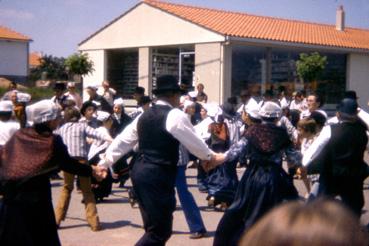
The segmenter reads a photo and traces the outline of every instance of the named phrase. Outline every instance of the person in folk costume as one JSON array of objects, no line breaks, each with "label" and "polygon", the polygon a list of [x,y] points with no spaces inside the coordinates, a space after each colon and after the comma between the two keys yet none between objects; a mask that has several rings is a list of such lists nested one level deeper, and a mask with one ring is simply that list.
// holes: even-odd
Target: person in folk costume
[{"label": "person in folk costume", "polygon": [[[96,202],[101,202],[104,198],[109,196],[111,192],[112,188],[112,182],[113,182],[110,170],[108,168],[107,176],[104,180],[100,181],[93,179],[91,180],[92,186],[92,192],[94,193]],[[88,161],[90,165],[96,165],[100,160],[100,154],[104,152],[111,142],[104,140],[94,140],[90,148],[88,155]],[[110,130],[113,124],[112,116],[108,113],[103,111],[97,111],[97,119],[100,124],[101,125],[97,128],[95,130],[104,136],[111,139]]]},{"label": "person in folk costume", "polygon": [[[73,107],[64,109],[64,117],[65,123],[53,133],[60,135],[68,150],[69,155],[73,158],[77,160],[82,164],[88,165],[87,158],[88,154],[86,138],[87,136],[93,139],[99,140],[112,141],[112,139],[109,135],[99,132],[95,129],[88,126],[86,122],[79,122],[80,114],[77,108]],[[91,189],[91,181],[90,177],[82,177],[78,176],[80,183],[80,187],[83,197],[83,202],[85,205],[86,218],[91,228],[91,230],[96,231],[100,230],[100,222],[97,213],[96,202]],[[55,211],[57,225],[61,225],[61,221],[65,220],[71,198],[71,194],[74,188],[73,184],[75,175],[64,170],[63,174],[64,182]]]},{"label": "person in folk costume", "polygon": [[66,87],[65,83],[57,81],[54,85],[53,89],[54,91],[54,96],[50,99],[63,110],[66,106],[65,104],[67,100],[72,100],[74,99],[65,94]]},{"label": "person in folk costume", "polygon": [[272,208],[289,199],[298,199],[298,193],[292,182],[288,177],[282,166],[283,156],[285,154],[288,160],[299,165],[301,160],[301,154],[293,148],[293,145],[288,136],[286,130],[276,125],[278,120],[281,115],[281,109],[278,104],[271,102],[265,102],[259,113],[263,123],[255,124],[249,126],[244,135],[238,143],[231,146],[230,150],[224,155],[222,162],[227,161],[232,161],[238,158],[245,150],[249,159],[249,164],[241,179],[233,202],[225,212],[217,227],[214,240],[214,245],[237,245],[240,238],[243,232],[248,229],[261,217]]},{"label": "person in folk costume", "polygon": [[130,151],[138,142],[139,154],[133,166],[131,173],[131,178],[134,190],[136,194],[144,224],[145,233],[135,245],[164,245],[170,237],[172,233],[173,213],[175,209],[175,182],[179,150],[179,144],[181,143],[191,152],[201,159],[208,160],[215,160],[219,156],[214,154],[196,134],[191,123],[185,113],[178,109],[181,91],[176,78],[170,75],[163,75],[157,79],[157,87],[153,92],[157,97],[157,103],[137,118],[119,135],[115,139],[106,152],[105,157],[99,165],[110,166],[123,155]]},{"label": "person in folk costume", "polygon": [[78,92],[76,90],[76,83],[72,81],[67,83],[67,92],[64,94],[71,100],[75,102],[75,106],[79,109],[82,107],[82,103],[83,103],[82,99]]},{"label": "person in folk costume", "polygon": [[51,132],[58,126],[60,119],[60,114],[59,109],[51,100],[43,100],[27,107],[27,118],[33,122],[33,127],[21,129],[15,133],[7,143],[1,148],[0,181],[3,185],[4,191],[3,203],[0,209],[0,245],[61,245],[58,235],[52,203],[51,188],[49,177],[49,173],[60,168],[61,169],[69,172],[88,177],[92,175],[103,178],[103,169],[100,167],[92,167],[80,164],[77,160],[71,158],[60,136],[55,135]]},{"label": "person in folk costume", "polygon": [[[183,211],[185,215],[185,218],[191,233],[190,239],[196,239],[204,237],[206,234],[206,229],[202,219],[200,211],[198,207],[194,198],[188,188],[186,177],[186,167],[189,161],[189,154],[187,149],[181,144],[179,147],[179,158],[175,185],[178,197]],[[191,114],[195,112],[195,107],[194,102],[190,101],[185,101],[183,110],[187,115],[190,120]]]},{"label": "person in folk costume", "polygon": [[[238,185],[238,179],[236,169],[238,159],[237,159],[218,166],[209,172],[206,181],[208,188],[208,196],[207,198],[209,207],[216,207],[219,203],[222,209],[226,209],[232,202]],[[222,106],[222,114],[218,115],[216,121],[209,125],[211,136],[206,142],[213,151],[218,152],[224,152],[228,150],[231,145],[231,136],[235,136],[235,133],[231,134],[230,129],[238,131],[236,127],[232,128],[234,122],[233,119],[235,112],[230,109],[230,105],[226,104]]]},{"label": "person in folk costume", "polygon": [[358,116],[358,105],[355,99],[345,98],[337,105],[337,117],[340,123],[325,126],[317,138],[307,150],[303,158],[303,165],[307,167],[300,169],[302,173],[306,172],[310,174],[320,173],[319,182],[318,197],[323,196],[331,197],[340,196],[343,203],[359,217],[361,216],[361,211],[364,204],[363,187],[364,180],[368,175],[368,167],[364,160],[364,154],[368,142],[368,138],[366,134],[367,126]]},{"label": "person in folk costume", "polygon": [[97,86],[93,86],[91,85],[86,88],[87,93],[89,96],[89,97],[88,101],[93,102],[93,101],[97,102],[98,110],[99,110],[111,113],[113,112],[113,107],[109,104],[105,98],[97,93]]},{"label": "person in folk costume", "polygon": [[18,90],[13,90],[10,94],[10,100],[12,101],[13,105],[13,110],[15,118],[20,124],[21,128],[25,128],[27,124],[26,109],[26,103],[29,102],[30,98],[23,97],[22,99],[20,95],[23,94],[17,91]]}]

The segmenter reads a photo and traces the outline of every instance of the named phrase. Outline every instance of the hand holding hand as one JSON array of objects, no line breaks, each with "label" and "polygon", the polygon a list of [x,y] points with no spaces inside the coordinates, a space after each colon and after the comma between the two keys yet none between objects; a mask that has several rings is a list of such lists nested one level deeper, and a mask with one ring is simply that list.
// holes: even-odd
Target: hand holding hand
[{"label": "hand holding hand", "polygon": [[302,177],[306,177],[307,175],[307,171],[306,167],[299,167],[298,169],[297,167],[296,174],[300,180]]},{"label": "hand holding hand", "polygon": [[202,162],[202,166],[206,172],[208,172],[213,169],[215,168],[219,165],[225,162],[225,154],[221,153],[217,153],[213,154],[210,161],[206,161]]},{"label": "hand holding hand", "polygon": [[107,169],[105,167],[99,166],[92,166],[93,171],[93,175],[96,179],[96,180],[100,182],[101,181],[107,177]]}]

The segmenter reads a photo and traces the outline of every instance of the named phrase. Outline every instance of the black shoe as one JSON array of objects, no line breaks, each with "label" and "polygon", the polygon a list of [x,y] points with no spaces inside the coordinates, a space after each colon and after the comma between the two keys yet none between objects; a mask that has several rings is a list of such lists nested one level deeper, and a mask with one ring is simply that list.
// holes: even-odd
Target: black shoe
[{"label": "black shoe", "polygon": [[189,237],[191,239],[199,239],[205,237],[207,233],[205,232],[207,231],[199,231],[201,232],[196,232],[191,234]]}]

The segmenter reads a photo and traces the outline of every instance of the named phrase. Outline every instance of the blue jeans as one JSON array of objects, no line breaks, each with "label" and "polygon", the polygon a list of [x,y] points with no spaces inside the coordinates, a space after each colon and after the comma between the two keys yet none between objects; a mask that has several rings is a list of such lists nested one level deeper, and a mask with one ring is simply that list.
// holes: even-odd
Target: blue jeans
[{"label": "blue jeans", "polygon": [[178,166],[176,180],[176,187],[178,196],[188,225],[191,233],[200,232],[205,232],[206,230],[201,216],[200,211],[192,195],[188,189],[185,172],[186,170],[186,166]]}]

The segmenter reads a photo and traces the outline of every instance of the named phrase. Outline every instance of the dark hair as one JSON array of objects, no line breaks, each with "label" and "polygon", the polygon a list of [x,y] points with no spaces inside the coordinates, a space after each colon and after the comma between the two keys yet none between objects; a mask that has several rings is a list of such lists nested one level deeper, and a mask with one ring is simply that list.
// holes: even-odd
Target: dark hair
[{"label": "dark hair", "polygon": [[78,109],[74,107],[66,107],[64,111],[64,118],[65,122],[76,122],[80,119],[81,115]]},{"label": "dark hair", "polygon": [[297,127],[302,129],[306,132],[307,132],[311,133],[315,135],[318,131],[317,124],[314,119],[312,119],[306,118],[301,120],[297,123]]},{"label": "dark hair", "polygon": [[140,98],[138,105],[141,106],[145,105],[146,104],[151,102],[152,101],[150,97],[148,96],[144,96]]},{"label": "dark hair", "polygon": [[94,108],[95,111],[97,108],[96,104],[95,104],[91,101],[87,101],[85,102],[84,102],[82,106],[80,111],[83,116],[85,115],[85,111],[86,111],[89,106],[90,108],[90,106]]},{"label": "dark hair", "polygon": [[145,88],[143,87],[137,86],[134,91],[135,94],[139,94],[144,95],[145,91]]},{"label": "dark hair", "polygon": [[321,113],[317,111],[313,111],[313,113],[312,111],[308,118],[311,119],[313,119],[315,121],[319,128],[323,128],[327,120],[325,116]]},{"label": "dark hair", "polygon": [[308,95],[310,96],[314,96],[315,98],[315,100],[318,104],[319,102],[319,108],[321,108],[324,104],[325,103],[324,100],[323,95],[319,93],[312,93],[310,94]]},{"label": "dark hair", "polygon": [[361,227],[359,219],[349,210],[336,201],[318,199],[308,203],[292,202],[284,204],[272,210],[258,221],[255,225],[248,230],[243,237],[239,245],[244,246],[248,245],[259,246],[265,246],[263,245],[274,246],[283,245],[288,246],[297,245],[304,246],[317,245],[321,246],[330,245],[356,245],[361,246],[368,245],[368,235]]}]

